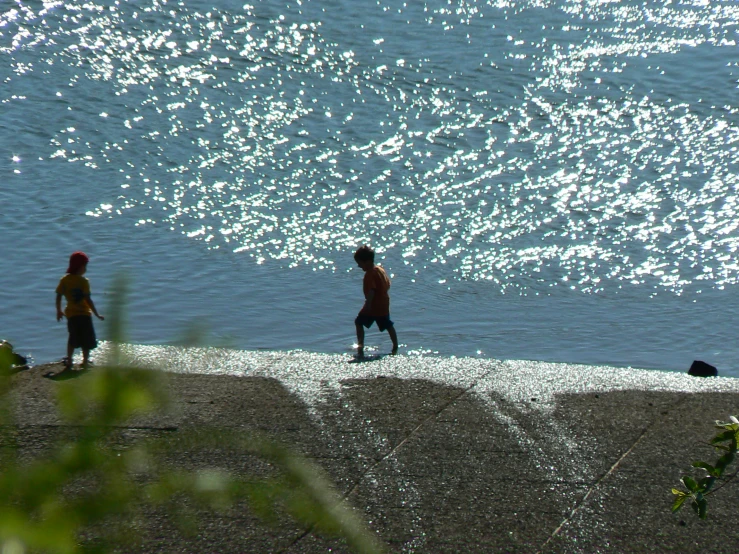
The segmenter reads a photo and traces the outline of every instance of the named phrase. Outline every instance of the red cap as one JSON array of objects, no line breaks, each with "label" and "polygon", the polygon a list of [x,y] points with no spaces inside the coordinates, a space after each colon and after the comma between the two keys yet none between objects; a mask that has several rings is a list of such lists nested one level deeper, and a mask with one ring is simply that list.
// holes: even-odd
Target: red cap
[{"label": "red cap", "polygon": [[74,273],[84,266],[89,262],[89,258],[84,252],[78,251],[70,255],[69,266],[66,273]]}]

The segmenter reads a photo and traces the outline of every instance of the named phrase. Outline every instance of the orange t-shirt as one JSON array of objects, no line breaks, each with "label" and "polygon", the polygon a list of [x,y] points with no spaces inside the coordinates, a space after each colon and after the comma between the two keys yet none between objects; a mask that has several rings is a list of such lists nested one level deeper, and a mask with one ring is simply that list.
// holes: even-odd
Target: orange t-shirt
[{"label": "orange t-shirt", "polygon": [[368,311],[362,312],[367,315],[372,316],[389,316],[389,304],[390,304],[388,292],[391,283],[388,276],[382,267],[378,266],[374,266],[365,273],[363,283],[363,291],[366,299],[371,290],[375,290],[373,301]]}]

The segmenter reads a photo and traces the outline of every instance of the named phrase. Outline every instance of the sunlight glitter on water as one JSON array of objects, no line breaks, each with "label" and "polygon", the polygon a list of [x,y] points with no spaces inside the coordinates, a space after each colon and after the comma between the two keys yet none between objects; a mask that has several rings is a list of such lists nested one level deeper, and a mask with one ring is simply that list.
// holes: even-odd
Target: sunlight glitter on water
[{"label": "sunlight glitter on water", "polygon": [[[264,263],[337,270],[337,260],[366,240],[414,271],[431,271],[437,280],[491,280],[502,290],[539,293],[560,285],[590,293],[626,286],[654,286],[679,293],[688,287],[721,286],[738,283],[737,177],[734,159],[739,135],[734,95],[737,77],[734,31],[739,15],[734,3],[631,6],[613,3],[465,2],[440,8],[404,5],[390,11],[368,6],[346,30],[326,20],[319,6],[310,2],[282,8],[261,4],[230,10],[154,1],[139,6],[48,2],[37,14],[28,6],[2,14],[4,54],[12,54],[16,79],[24,79],[47,64],[67,66],[68,82],[59,84],[59,106],[79,81],[96,81],[111,94],[106,113],[55,131],[49,156],[105,170],[121,191],[88,212],[93,217],[128,217],[134,225],[157,225]],[[687,86],[681,67],[711,67],[710,81]],[[31,65],[22,54],[44,48],[44,54]],[[387,33],[389,25],[402,25],[407,35]]]}]

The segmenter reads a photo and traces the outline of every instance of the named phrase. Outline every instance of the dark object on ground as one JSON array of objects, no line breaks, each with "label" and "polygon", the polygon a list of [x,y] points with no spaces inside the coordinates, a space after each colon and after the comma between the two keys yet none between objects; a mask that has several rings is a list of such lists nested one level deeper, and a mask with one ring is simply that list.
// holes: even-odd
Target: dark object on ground
[{"label": "dark object on ground", "polygon": [[692,364],[688,372],[689,375],[701,377],[714,377],[718,375],[717,368],[707,363],[702,361],[696,360]]},{"label": "dark object on ground", "polygon": [[13,351],[13,347],[11,343],[0,339],[0,349],[7,351],[10,354],[11,366],[23,366],[27,365],[27,358]]}]

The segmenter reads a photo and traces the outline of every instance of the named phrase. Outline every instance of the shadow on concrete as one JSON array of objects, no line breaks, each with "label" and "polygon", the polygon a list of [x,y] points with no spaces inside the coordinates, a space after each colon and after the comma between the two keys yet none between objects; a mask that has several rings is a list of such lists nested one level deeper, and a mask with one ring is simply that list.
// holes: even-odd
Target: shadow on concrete
[{"label": "shadow on concrete", "polygon": [[88,368],[64,368],[60,371],[54,372],[48,372],[42,375],[44,378],[49,379],[53,381],[64,381],[78,378],[84,375],[90,371]]},{"label": "shadow on concrete", "polygon": [[[202,449],[180,439],[188,429],[215,427],[264,433],[304,454],[324,468],[343,497],[356,508],[393,552],[640,552],[645,551],[739,552],[739,540],[728,523],[735,513],[735,491],[729,488],[711,502],[708,521],[700,522],[688,511],[677,516],[670,513],[671,489],[691,463],[707,453],[699,443],[711,437],[713,420],[735,413],[737,394],[692,394],[630,391],[561,396],[549,407],[536,401],[512,402],[503,397],[424,380],[390,378],[346,379],[310,406],[273,378],[190,375],[171,375],[169,385],[175,402],[170,415],[135,422],[119,434],[117,447],[126,447],[143,438],[161,438],[172,448],[169,464],[190,469],[216,467],[251,476],[270,476],[275,469],[255,456],[229,447]],[[288,520],[271,527],[257,518],[246,504],[224,514],[201,513],[198,535],[185,538],[163,512],[148,512],[142,522],[139,552],[347,552],[341,540],[316,536]],[[16,391],[27,402],[19,403],[19,448],[27,454],[38,452],[69,431],[51,418],[54,381],[21,373]]]}]

